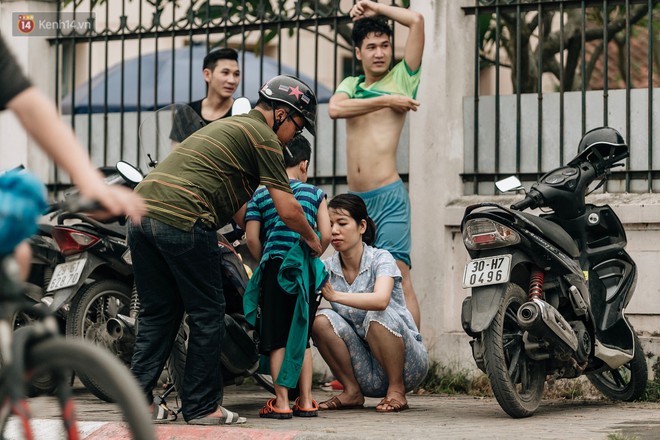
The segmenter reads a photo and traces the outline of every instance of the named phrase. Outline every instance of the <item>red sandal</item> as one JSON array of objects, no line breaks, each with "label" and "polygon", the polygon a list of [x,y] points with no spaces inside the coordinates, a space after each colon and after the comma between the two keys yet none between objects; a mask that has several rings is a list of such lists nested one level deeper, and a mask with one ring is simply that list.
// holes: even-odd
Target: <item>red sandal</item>
[{"label": "red sandal", "polygon": [[293,412],[291,409],[283,410],[274,407],[275,400],[277,399],[273,398],[267,401],[265,406],[259,410],[259,415],[261,418],[284,419],[292,419]]},{"label": "red sandal", "polygon": [[300,397],[295,400],[293,407],[293,415],[299,417],[317,417],[319,408],[318,403],[314,400],[312,400],[312,408],[304,408],[300,407],[299,403]]}]

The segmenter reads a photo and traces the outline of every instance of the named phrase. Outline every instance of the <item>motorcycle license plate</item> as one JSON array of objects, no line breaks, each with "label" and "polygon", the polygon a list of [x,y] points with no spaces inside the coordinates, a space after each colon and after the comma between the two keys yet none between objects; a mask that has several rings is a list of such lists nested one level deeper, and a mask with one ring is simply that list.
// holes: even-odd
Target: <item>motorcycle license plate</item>
[{"label": "motorcycle license plate", "polygon": [[510,277],[511,255],[501,255],[499,256],[476,259],[472,260],[466,264],[463,279],[463,287],[468,288],[494,284],[498,284],[508,282]]},{"label": "motorcycle license plate", "polygon": [[85,266],[86,260],[85,258],[68,262],[57,265],[53,273],[53,275],[47,289],[47,292],[57,290],[77,284]]}]

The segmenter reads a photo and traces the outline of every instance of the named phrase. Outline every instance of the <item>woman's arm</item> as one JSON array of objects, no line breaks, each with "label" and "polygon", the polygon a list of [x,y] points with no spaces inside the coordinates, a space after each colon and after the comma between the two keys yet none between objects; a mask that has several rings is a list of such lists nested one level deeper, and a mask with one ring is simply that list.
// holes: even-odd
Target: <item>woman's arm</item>
[{"label": "woman's arm", "polygon": [[322,292],[323,297],[329,301],[364,310],[373,310],[378,311],[385,310],[389,304],[391,295],[394,285],[394,278],[387,276],[383,276],[376,279],[373,292],[349,293],[335,291],[330,282],[326,283],[323,287]]}]

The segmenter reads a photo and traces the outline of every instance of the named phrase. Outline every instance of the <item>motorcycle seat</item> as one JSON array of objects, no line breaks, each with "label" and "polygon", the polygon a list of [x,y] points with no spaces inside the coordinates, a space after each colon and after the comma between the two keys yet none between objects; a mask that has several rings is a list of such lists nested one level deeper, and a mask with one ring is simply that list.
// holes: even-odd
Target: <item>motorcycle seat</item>
[{"label": "motorcycle seat", "polygon": [[107,234],[121,239],[126,239],[127,233],[127,228],[125,224],[115,223],[100,223],[100,227],[99,224],[95,224],[97,227]]},{"label": "motorcycle seat", "polygon": [[69,226],[76,227],[91,227],[107,235],[125,240],[127,235],[127,230],[126,225],[119,222],[109,223],[103,223],[80,213],[65,212],[58,216],[58,224],[64,224],[64,220],[71,219],[76,219],[81,220],[81,223]]},{"label": "motorcycle seat", "polygon": [[555,223],[547,219],[524,212],[520,212],[526,219],[538,227],[546,236],[549,240],[573,258],[579,257],[580,253],[578,247],[573,239],[565,230]]}]

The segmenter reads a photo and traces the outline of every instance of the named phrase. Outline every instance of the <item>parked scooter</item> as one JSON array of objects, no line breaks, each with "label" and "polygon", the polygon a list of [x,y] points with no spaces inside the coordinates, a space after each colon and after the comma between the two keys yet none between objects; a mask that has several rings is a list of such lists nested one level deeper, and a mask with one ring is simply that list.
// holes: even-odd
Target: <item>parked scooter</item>
[{"label": "parked scooter", "polygon": [[[126,241],[126,228],[123,217],[107,222],[101,222],[88,215],[75,212],[59,212],[57,216],[57,225],[53,226],[50,232],[64,260],[54,268],[41,302],[47,304],[50,310],[65,317],[65,331],[67,336],[81,337],[107,348],[125,364],[129,366],[134,346],[128,337],[119,339],[107,331],[109,321],[119,319],[133,319],[137,312],[137,306],[132,300],[133,277],[129,250]],[[105,180],[110,184],[123,184],[133,188],[142,178],[142,172],[126,162],[119,162],[116,167],[117,172]],[[108,394],[99,383],[84,375],[80,375],[81,382],[96,396],[108,400]]]},{"label": "parked scooter", "polygon": [[[472,289],[472,294],[462,302],[462,324],[464,331],[474,339],[470,343],[477,366],[486,373],[498,402],[506,413],[515,418],[533,415],[541,400],[545,381],[584,375],[608,398],[629,401],[639,398],[647,385],[647,365],[641,344],[624,313],[634,291],[637,273],[635,263],[625,251],[627,240],[622,224],[611,207],[585,203],[585,196],[602,185],[613,167],[629,155],[628,147],[620,134],[612,128],[602,127],[586,133],[579,144],[577,156],[566,165],[544,175],[531,188],[524,199],[507,208],[493,203],[481,203],[467,207],[461,225],[464,243],[471,258],[464,270],[463,287]],[[520,181],[514,177],[497,183],[501,191],[521,189]],[[545,213],[539,215],[523,212],[527,208],[543,208]]]},{"label": "parked scooter", "polygon": [[[49,286],[55,267],[59,264],[64,262],[64,257],[52,236],[53,225],[51,221],[42,221],[38,226],[37,232],[27,240],[32,248],[32,260],[26,295],[36,303],[41,303]],[[115,167],[102,167],[98,170],[104,174],[106,183],[111,184],[119,183],[132,187],[135,183],[126,182],[117,170],[117,166],[125,171],[129,169],[120,161]],[[57,208],[60,203],[54,202],[47,208],[46,212],[52,219],[60,212]],[[68,307],[59,308],[58,316],[63,330]],[[14,327],[29,324],[30,318],[18,316]],[[75,188],[65,193],[64,199],[69,200],[74,197],[78,197],[78,192]],[[116,221],[123,221],[123,219],[118,218],[105,220],[106,223],[112,223]],[[52,299],[47,298],[43,301],[49,303]]]}]

